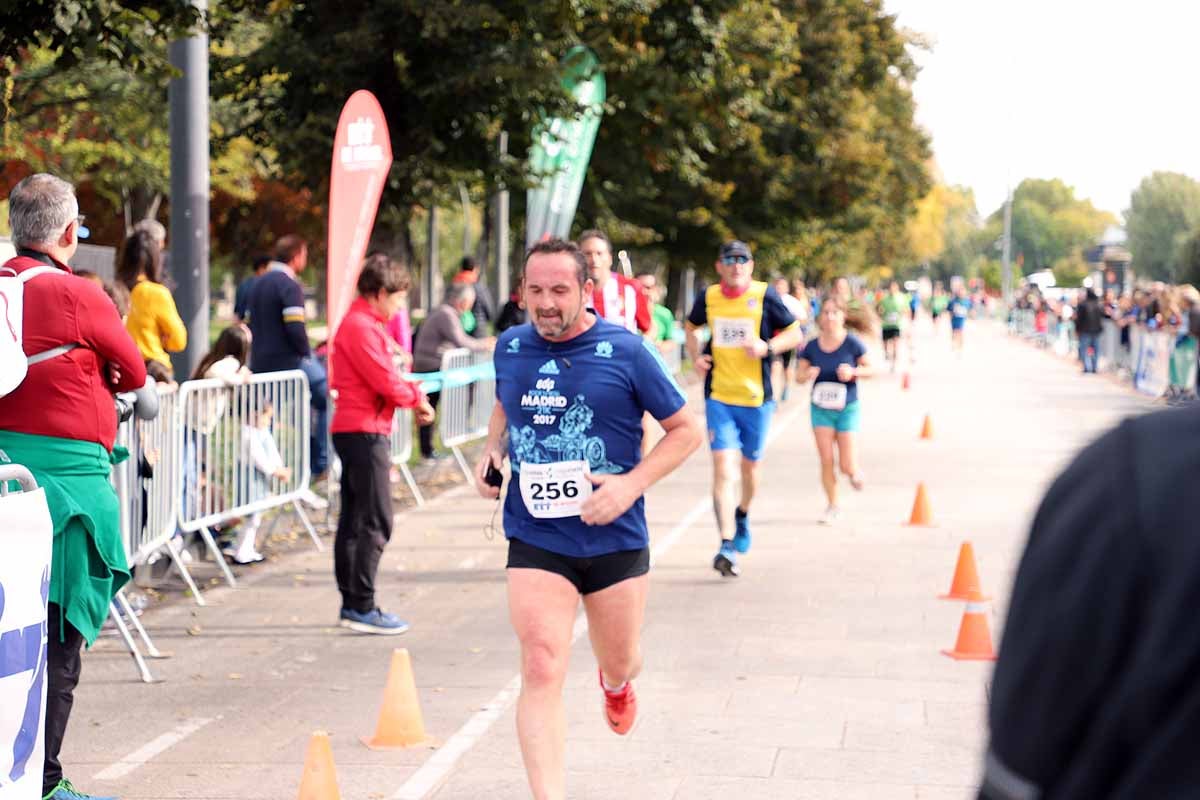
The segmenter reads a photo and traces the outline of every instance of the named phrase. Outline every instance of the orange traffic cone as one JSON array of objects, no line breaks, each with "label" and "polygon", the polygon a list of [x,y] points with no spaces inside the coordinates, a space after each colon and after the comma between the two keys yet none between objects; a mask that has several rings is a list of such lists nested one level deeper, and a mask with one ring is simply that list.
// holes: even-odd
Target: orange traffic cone
[{"label": "orange traffic cone", "polygon": [[902,376],[902,390],[909,390],[911,385],[911,376],[909,371],[905,371]]},{"label": "orange traffic cone", "polygon": [[402,749],[423,744],[427,742],[409,655],[407,649],[395,649],[393,653],[376,730],[372,737],[362,737],[362,741],[370,748],[376,750]]},{"label": "orange traffic cone", "polygon": [[987,606],[982,595],[973,591],[970,598],[966,604],[954,648],[950,650],[942,649],[942,653],[956,660],[980,660],[989,661],[996,660],[986,615]]},{"label": "orange traffic cone", "polygon": [[337,784],[336,772],[329,737],[323,730],[312,733],[307,751],[299,793],[299,800],[340,800],[340,794]]},{"label": "orange traffic cone", "polygon": [[933,525],[932,515],[930,502],[923,482],[918,484],[914,502],[909,522],[907,524],[911,526],[918,526],[929,527]]},{"label": "orange traffic cone", "polygon": [[920,439],[925,440],[929,440],[933,439],[933,428],[931,419],[931,415],[927,414],[926,413],[920,435]]},{"label": "orange traffic cone", "polygon": [[[951,587],[948,593],[940,595],[940,599],[969,600],[973,593],[977,595],[981,593],[981,586],[973,550],[973,545],[969,542],[963,542],[960,548]],[[980,595],[983,601],[991,598]]]}]

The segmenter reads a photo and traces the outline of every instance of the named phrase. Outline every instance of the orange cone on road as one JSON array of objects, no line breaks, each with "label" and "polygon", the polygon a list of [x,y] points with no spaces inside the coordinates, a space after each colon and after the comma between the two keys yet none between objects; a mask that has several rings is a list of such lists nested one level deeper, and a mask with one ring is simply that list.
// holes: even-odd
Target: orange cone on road
[{"label": "orange cone on road", "polygon": [[920,435],[920,439],[925,440],[930,440],[934,438],[933,433],[933,428],[931,419],[931,415],[927,414],[926,413]]},{"label": "orange cone on road", "polygon": [[931,506],[923,481],[918,485],[914,502],[908,525],[915,526],[933,526]]},{"label": "orange cone on road", "polygon": [[299,791],[299,800],[340,800],[340,794],[337,784],[336,772],[329,737],[325,731],[317,731],[312,734],[307,750],[302,778]]},{"label": "orange cone on road", "polygon": [[972,542],[963,542],[960,548],[951,587],[948,593],[940,595],[940,599],[969,600],[973,594],[980,595],[982,600],[989,600],[989,597],[981,595],[982,590],[974,555]]},{"label": "orange cone on road", "polygon": [[381,709],[375,733],[370,737],[362,737],[362,741],[370,748],[376,750],[388,750],[408,748],[426,743],[428,739],[425,733],[409,655],[407,649],[395,649],[393,653]]},{"label": "orange cone on road", "polygon": [[909,390],[911,385],[911,377],[910,372],[905,371],[902,376],[902,384],[901,386],[902,390]]},{"label": "orange cone on road", "polygon": [[996,660],[987,619],[987,605],[980,593],[973,592],[965,607],[955,646],[952,650],[942,649],[942,653],[956,660],[976,660],[991,661]]}]

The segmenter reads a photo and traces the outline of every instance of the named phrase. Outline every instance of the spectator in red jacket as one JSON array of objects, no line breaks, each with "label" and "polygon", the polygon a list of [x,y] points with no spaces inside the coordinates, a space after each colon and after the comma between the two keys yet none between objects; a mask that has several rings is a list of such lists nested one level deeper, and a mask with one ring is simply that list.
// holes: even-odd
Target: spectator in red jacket
[{"label": "spectator in red jacket", "polygon": [[54,527],[51,571],[48,588],[43,797],[59,800],[87,798],[64,780],[59,756],[80,674],[82,644],[94,642],[107,615],[110,601],[130,577],[120,532],[118,499],[109,480],[118,421],[113,393],[138,389],[146,383],[146,369],[141,355],[102,286],[73,274],[67,263],[78,247],[78,230],[82,220],[72,185],[54,176],[35,173],[16,184],[9,197],[9,221],[18,255],[3,265],[17,273],[48,265],[56,271],[37,275],[25,283],[22,345],[26,355],[56,354],[32,365],[20,386],[0,399],[0,460],[26,466],[44,491]]},{"label": "spectator in red jacket", "polygon": [[406,269],[389,258],[368,257],[357,280],[357,296],[334,335],[331,361],[332,387],[337,392],[337,403],[331,427],[334,448],[342,462],[341,507],[335,542],[335,573],[342,600],[340,625],[363,633],[398,634],[407,631],[408,624],[395,615],[381,610],[376,604],[374,587],[379,561],[392,532],[390,437],[396,408],[415,408],[418,423],[431,423],[435,412],[416,384],[402,380],[393,361],[392,343],[384,325],[403,303],[410,283]]}]

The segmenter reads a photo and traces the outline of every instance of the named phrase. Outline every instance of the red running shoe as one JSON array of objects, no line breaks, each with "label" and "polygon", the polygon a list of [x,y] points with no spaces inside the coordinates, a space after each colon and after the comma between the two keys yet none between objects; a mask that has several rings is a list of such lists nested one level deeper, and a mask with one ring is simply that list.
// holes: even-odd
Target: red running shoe
[{"label": "red running shoe", "polygon": [[602,671],[600,677],[601,686],[604,697],[604,716],[611,730],[618,735],[626,735],[633,727],[636,720],[637,710],[637,701],[632,682],[627,682],[623,688],[616,692],[610,692],[604,687]]}]

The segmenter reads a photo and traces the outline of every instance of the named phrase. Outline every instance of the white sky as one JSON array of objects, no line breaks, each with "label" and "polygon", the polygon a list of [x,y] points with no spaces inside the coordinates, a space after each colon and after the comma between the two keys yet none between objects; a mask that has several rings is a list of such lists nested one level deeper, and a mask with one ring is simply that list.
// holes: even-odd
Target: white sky
[{"label": "white sky", "polygon": [[979,212],[986,216],[1001,205],[1008,185],[1015,186],[1023,177],[1061,178],[1098,207],[1120,214],[1128,207],[1130,192],[1152,171],[1165,169],[1200,177],[1200,101],[1196,89],[1200,73],[1200,2],[1189,0],[884,0],[885,10],[898,15],[899,26],[924,33],[933,43],[933,51],[915,53],[922,69],[914,87],[920,124],[932,135],[935,157],[947,182],[974,188]]}]

